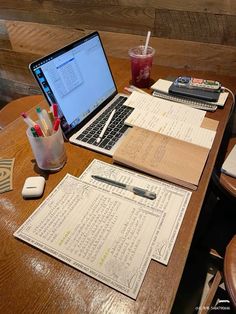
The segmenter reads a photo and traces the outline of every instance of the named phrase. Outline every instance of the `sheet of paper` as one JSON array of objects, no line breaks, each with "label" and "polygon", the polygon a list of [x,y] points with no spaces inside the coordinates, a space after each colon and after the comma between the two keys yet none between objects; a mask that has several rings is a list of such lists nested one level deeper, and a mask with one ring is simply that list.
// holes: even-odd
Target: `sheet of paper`
[{"label": "sheet of paper", "polygon": [[136,298],[150,261],[153,249],[154,238],[157,232],[158,218],[139,203],[125,197],[107,192],[82,181],[68,174],[38,208],[13,235],[56,257],[89,275],[133,298]]},{"label": "sheet of paper", "polygon": [[143,110],[135,109],[129,116],[125,121],[125,124],[132,126],[136,126],[165,135],[195,144],[200,146],[205,147],[210,149],[214,140],[216,132],[212,130],[207,129],[194,125],[195,124],[186,123],[182,121],[169,119],[170,118],[165,118],[155,113],[145,113]]},{"label": "sheet of paper", "polygon": [[[129,199],[135,201],[142,208],[155,215],[158,220],[158,226],[155,245],[152,256],[152,258],[166,265],[167,265],[186,210],[191,196],[191,192],[175,185],[156,179],[141,174],[118,166],[105,163],[95,159],[86,169],[79,178],[84,182],[90,183],[101,189],[110,193],[113,195],[119,195],[126,199]],[[134,185],[155,192],[157,196],[156,200],[151,200],[135,195],[131,192],[94,180],[90,175],[98,175],[127,184]]]},{"label": "sheet of paper", "polygon": [[195,109],[182,104],[154,97],[150,95],[144,94],[134,91],[123,104],[134,108],[138,109],[146,114],[147,113],[155,114],[157,116],[174,120],[176,120],[187,123],[197,126],[200,126],[205,116],[206,112],[202,110]]}]

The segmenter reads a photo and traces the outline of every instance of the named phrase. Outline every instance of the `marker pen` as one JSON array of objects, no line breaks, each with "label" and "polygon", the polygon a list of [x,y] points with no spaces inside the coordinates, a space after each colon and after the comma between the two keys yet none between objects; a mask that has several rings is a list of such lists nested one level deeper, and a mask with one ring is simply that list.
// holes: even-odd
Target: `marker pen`
[{"label": "marker pen", "polygon": [[60,123],[60,118],[57,118],[54,123],[53,127],[53,131],[56,132],[58,130]]},{"label": "marker pen", "polygon": [[36,132],[39,137],[43,137],[44,135],[44,134],[39,125],[37,123],[34,127],[34,128]]},{"label": "marker pen", "polygon": [[50,120],[53,126],[54,120],[54,116],[52,111],[48,110],[47,112]]},{"label": "marker pen", "polygon": [[33,136],[34,137],[39,137],[39,136],[36,131],[35,128],[36,127],[31,127],[30,129]]},{"label": "marker pen", "polygon": [[55,119],[56,118],[58,117],[58,105],[54,103],[53,105],[52,103],[52,111]]},{"label": "marker pen", "polygon": [[23,118],[26,124],[30,127],[33,127],[37,124],[24,112],[22,112],[21,115]]},{"label": "marker pen", "polygon": [[40,121],[41,127],[42,127],[44,132],[46,136],[51,134],[50,133],[49,127],[46,122],[43,115],[40,107],[37,107],[36,110],[37,113]]},{"label": "marker pen", "polygon": [[41,111],[44,119],[51,133],[52,130],[52,127],[53,125],[47,112],[45,109],[41,109],[43,110]]}]

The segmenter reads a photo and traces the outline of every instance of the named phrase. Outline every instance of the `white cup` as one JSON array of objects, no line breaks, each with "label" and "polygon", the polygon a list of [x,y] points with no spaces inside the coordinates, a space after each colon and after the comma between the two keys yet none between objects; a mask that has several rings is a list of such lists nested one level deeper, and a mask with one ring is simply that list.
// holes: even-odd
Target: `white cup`
[{"label": "white cup", "polygon": [[28,138],[31,145],[32,150],[37,163],[38,167],[43,170],[56,171],[60,170],[65,164],[67,159],[64,145],[64,141],[62,133],[60,126],[59,126],[58,130],[50,136],[42,137],[34,137],[29,127],[26,132]]}]

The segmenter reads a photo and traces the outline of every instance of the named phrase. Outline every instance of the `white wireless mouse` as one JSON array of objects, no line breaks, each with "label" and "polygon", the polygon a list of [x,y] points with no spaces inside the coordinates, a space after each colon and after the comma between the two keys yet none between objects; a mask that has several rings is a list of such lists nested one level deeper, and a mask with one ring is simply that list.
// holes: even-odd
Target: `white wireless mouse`
[{"label": "white wireless mouse", "polygon": [[44,190],[45,182],[45,178],[40,176],[35,176],[33,177],[28,177],[25,181],[22,191],[22,194],[23,198],[37,198],[41,196],[42,196]]}]

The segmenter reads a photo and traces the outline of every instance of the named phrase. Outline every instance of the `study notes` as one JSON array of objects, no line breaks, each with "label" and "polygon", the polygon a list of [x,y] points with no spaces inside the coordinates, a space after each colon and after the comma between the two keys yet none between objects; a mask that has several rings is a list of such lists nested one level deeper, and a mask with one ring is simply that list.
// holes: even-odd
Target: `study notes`
[{"label": "study notes", "polygon": [[[79,178],[67,175],[36,210],[14,234],[17,237],[50,254],[115,289],[131,297],[136,298],[149,264],[151,257],[166,264],[169,258],[190,198],[191,192],[170,184],[141,175],[125,169],[96,160],[94,160]],[[131,192],[94,180],[90,175],[102,175],[120,181],[150,189],[159,194],[155,201],[136,196]]]},{"label": "study notes", "polygon": [[204,167],[207,160],[209,149],[176,139],[154,132],[141,128],[133,127],[121,142],[113,155],[113,160],[118,163],[126,165],[149,174],[194,190],[196,190]]},{"label": "study notes", "polygon": [[153,97],[149,95],[133,92],[131,96],[126,100],[125,105],[133,107],[135,109],[125,121],[125,124],[132,126],[136,126],[165,135],[191,143],[208,148],[211,148],[216,132],[215,130],[202,127],[205,119],[205,111],[191,108],[181,104]]}]

